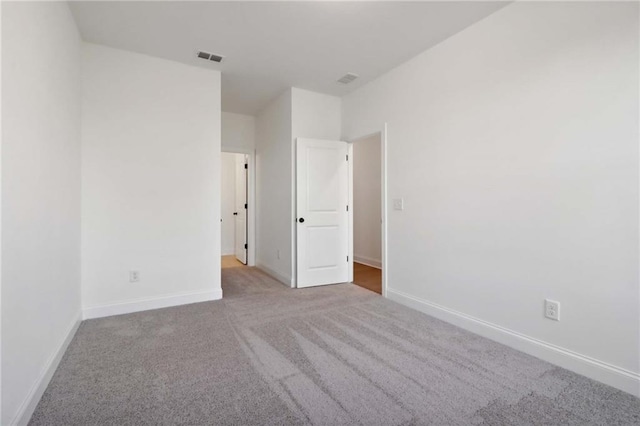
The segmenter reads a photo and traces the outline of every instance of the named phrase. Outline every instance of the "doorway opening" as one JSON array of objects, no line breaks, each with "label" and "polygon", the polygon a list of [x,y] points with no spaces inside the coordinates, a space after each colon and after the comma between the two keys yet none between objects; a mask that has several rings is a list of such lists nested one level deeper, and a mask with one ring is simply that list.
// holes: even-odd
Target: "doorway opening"
[{"label": "doorway opening", "polygon": [[[296,138],[295,197],[294,235],[295,271],[298,288],[349,282],[360,285],[386,297],[388,271],[386,257],[387,226],[386,215],[387,205],[386,146],[387,124],[379,130],[348,141]],[[354,225],[359,229],[354,232]]]},{"label": "doorway opening", "polygon": [[353,154],[352,171],[352,198],[353,212],[352,216],[353,242],[353,283],[374,292],[383,295],[384,237],[384,169],[384,149],[382,132],[377,132],[351,141]]},{"label": "doorway opening", "polygon": [[250,169],[252,157],[248,154],[232,152],[221,152],[221,248],[222,256],[221,265],[222,269],[241,267],[252,264],[251,237],[253,231],[252,222],[253,216],[252,211],[253,207],[250,201],[252,197],[252,190]]}]

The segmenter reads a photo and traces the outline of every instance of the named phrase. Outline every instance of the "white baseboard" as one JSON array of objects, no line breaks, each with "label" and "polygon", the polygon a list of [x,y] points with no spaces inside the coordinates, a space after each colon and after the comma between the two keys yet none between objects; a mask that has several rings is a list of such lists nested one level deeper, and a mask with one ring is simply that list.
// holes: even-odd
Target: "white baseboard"
[{"label": "white baseboard", "polygon": [[79,312],[67,328],[63,339],[46,362],[41,372],[17,412],[10,424],[20,426],[27,425],[48,385],[56,370],[62,358],[74,336],[81,322],[81,315]]},{"label": "white baseboard", "polygon": [[291,286],[291,277],[282,274],[259,262],[256,265],[256,267],[268,275],[277,280],[283,284],[289,287]]},{"label": "white baseboard", "polygon": [[359,255],[354,254],[354,262],[357,263],[363,264],[374,268],[381,269],[382,269],[382,265],[381,260]]},{"label": "white baseboard", "polygon": [[185,293],[125,301],[104,305],[88,307],[83,308],[82,317],[85,320],[149,310],[202,302],[222,299],[222,289],[215,289],[205,292]]},{"label": "white baseboard", "polygon": [[592,358],[542,341],[465,314],[407,294],[400,291],[388,288],[387,297],[392,300],[477,334],[559,366],[629,393],[640,398],[640,374],[620,368]]}]

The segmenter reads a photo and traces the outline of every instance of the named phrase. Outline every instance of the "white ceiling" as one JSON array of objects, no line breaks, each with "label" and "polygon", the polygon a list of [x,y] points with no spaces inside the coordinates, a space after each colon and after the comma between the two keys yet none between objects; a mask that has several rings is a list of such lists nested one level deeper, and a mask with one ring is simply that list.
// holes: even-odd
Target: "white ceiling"
[{"label": "white ceiling", "polygon": [[[254,115],[272,99],[290,86],[341,96],[370,81],[403,62],[492,13],[508,3],[475,1],[465,2],[243,2],[128,1],[79,1],[69,3],[82,37],[86,41],[203,67],[217,69],[222,72],[222,107],[224,111]],[[195,58],[196,49],[226,56],[221,64]],[[335,81],[348,72],[359,74],[360,78],[346,86]]]}]

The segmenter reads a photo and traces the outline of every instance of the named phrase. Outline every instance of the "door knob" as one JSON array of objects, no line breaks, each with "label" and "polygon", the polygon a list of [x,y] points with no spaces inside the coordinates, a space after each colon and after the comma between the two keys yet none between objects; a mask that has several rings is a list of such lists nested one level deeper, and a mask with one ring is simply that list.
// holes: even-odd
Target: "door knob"
[{"label": "door knob", "polygon": [[238,212],[234,212],[233,215],[237,216],[238,214]]},{"label": "door knob", "polygon": [[304,218],[300,218],[299,221],[300,223],[304,223],[305,219]]}]

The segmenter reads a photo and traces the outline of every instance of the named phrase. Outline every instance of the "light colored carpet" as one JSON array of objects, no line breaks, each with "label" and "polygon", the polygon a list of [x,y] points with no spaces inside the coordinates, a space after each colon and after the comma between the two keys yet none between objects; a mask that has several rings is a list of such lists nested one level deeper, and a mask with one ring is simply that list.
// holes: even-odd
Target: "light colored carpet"
[{"label": "light colored carpet", "polygon": [[254,268],[223,269],[224,300],[86,321],[80,327],[31,420],[31,425],[248,425],[252,424],[379,425],[628,425],[640,423],[640,400],[634,397],[424,315],[384,299],[370,291],[348,284],[297,290],[288,289]]}]

